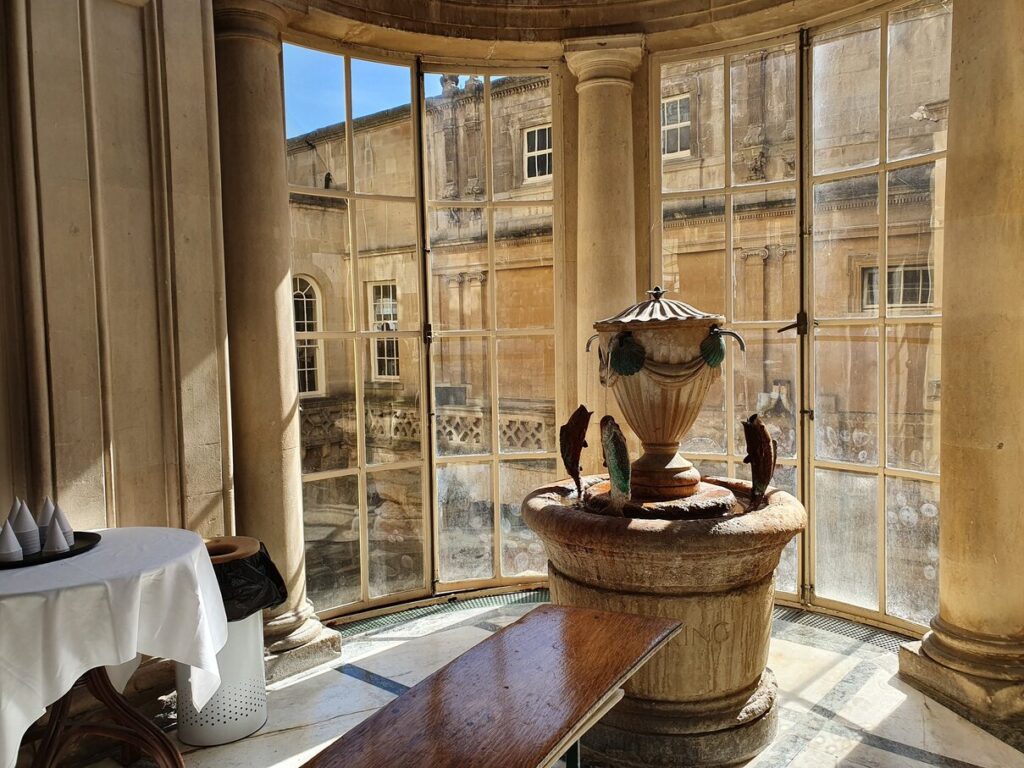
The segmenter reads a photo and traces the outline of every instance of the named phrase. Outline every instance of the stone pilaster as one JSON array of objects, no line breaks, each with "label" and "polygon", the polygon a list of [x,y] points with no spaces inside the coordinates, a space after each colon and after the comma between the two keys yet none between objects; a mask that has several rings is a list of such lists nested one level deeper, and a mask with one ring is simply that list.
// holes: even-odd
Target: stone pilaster
[{"label": "stone pilaster", "polygon": [[[595,412],[588,444],[598,447],[597,424],[604,412],[613,414],[624,430],[629,430],[610,391],[603,390],[598,380],[596,345],[588,355],[585,349],[595,321],[613,316],[637,301],[636,272],[636,237],[632,119],[632,77],[643,58],[643,41],[640,35],[575,40],[565,43],[565,61],[577,79],[578,109],[577,277],[577,397]],[[600,449],[584,452],[584,472],[600,472]],[[632,455],[636,456],[636,441],[631,441]]]},{"label": "stone pilaster", "polygon": [[1018,86],[1024,74],[1024,43],[1019,32],[1024,26],[1024,5],[1015,0],[958,0],[953,20],[952,61],[946,195],[945,269],[955,279],[943,280],[942,395],[942,449],[939,610],[922,642],[906,645],[900,655],[900,673],[922,687],[985,718],[1003,719],[1024,717],[1024,516],[1020,477],[1024,459],[1024,301],[1021,297],[1024,275],[1024,97]]},{"label": "stone pilaster", "polygon": [[323,631],[306,596],[298,408],[293,322],[280,34],[285,18],[280,8],[263,0],[214,0],[214,16],[221,158],[228,336],[229,340],[237,533],[262,539],[286,581],[290,595],[285,604],[268,613],[264,636],[272,653],[298,648],[318,639]]}]

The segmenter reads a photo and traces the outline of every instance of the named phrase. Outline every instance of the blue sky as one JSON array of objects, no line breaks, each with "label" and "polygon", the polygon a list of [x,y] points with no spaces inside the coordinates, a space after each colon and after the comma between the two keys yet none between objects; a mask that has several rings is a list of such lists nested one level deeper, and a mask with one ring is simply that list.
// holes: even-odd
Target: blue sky
[{"label": "blue sky", "polygon": [[[344,60],[342,56],[286,44],[283,51],[286,112],[286,135],[292,137],[344,120],[345,99],[344,86]],[[366,61],[353,58],[351,62],[353,111],[355,118],[402,104],[408,104],[410,99],[410,68]],[[429,73],[425,78],[426,96],[440,95],[439,75]]]}]

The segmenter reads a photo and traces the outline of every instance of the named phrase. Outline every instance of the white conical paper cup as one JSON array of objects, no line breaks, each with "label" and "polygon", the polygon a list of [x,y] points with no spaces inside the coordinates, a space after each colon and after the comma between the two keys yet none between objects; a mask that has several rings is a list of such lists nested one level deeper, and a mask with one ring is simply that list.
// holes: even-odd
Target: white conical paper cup
[{"label": "white conical paper cup", "polygon": [[36,518],[37,524],[41,530],[47,529],[53,516],[55,507],[49,496],[45,497],[43,505]]},{"label": "white conical paper cup", "polygon": [[40,533],[26,503],[22,501],[12,524],[13,530],[19,541],[24,556],[37,554],[40,550]]},{"label": "white conical paper cup", "polygon": [[66,515],[58,503],[54,510],[54,519],[58,520],[59,526],[64,534],[68,547],[74,546],[74,531]]},{"label": "white conical paper cup", "polygon": [[70,548],[64,535],[59,523],[59,519],[54,515],[51,520],[45,535],[46,543],[43,552],[49,554],[65,552]]},{"label": "white conical paper cup", "polygon": [[0,529],[0,562],[8,562],[19,561],[23,559],[22,549],[17,537],[8,519]]}]

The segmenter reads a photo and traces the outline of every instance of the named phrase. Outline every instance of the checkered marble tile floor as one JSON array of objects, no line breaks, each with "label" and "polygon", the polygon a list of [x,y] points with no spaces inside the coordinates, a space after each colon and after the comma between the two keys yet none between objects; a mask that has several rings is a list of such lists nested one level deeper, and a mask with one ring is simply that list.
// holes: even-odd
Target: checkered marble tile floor
[{"label": "checkered marble tile floor", "polygon": [[[773,744],[748,764],[748,768],[920,768],[925,765],[958,768],[1024,768],[1024,753],[1010,745],[1024,746],[1020,732],[983,730],[907,685],[897,675],[897,647],[905,638],[858,624],[777,607],[769,664],[779,681],[780,733]],[[386,703],[484,638],[536,607],[545,592],[482,599],[412,611],[345,627],[342,660],[270,686],[268,724],[253,736],[233,744],[204,749],[181,746],[187,768],[295,768]],[[104,761],[93,768],[115,768],[113,761]]]}]

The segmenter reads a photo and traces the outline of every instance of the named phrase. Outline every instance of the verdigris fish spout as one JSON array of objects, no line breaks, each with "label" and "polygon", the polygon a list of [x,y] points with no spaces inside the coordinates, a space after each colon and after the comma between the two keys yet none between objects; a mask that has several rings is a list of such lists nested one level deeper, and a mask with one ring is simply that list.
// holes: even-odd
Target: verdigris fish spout
[{"label": "verdigris fish spout", "polygon": [[609,512],[622,516],[625,503],[631,497],[631,467],[626,440],[620,427],[612,416],[606,415],[601,419],[600,428],[604,461],[609,473],[610,489],[610,505]]}]

